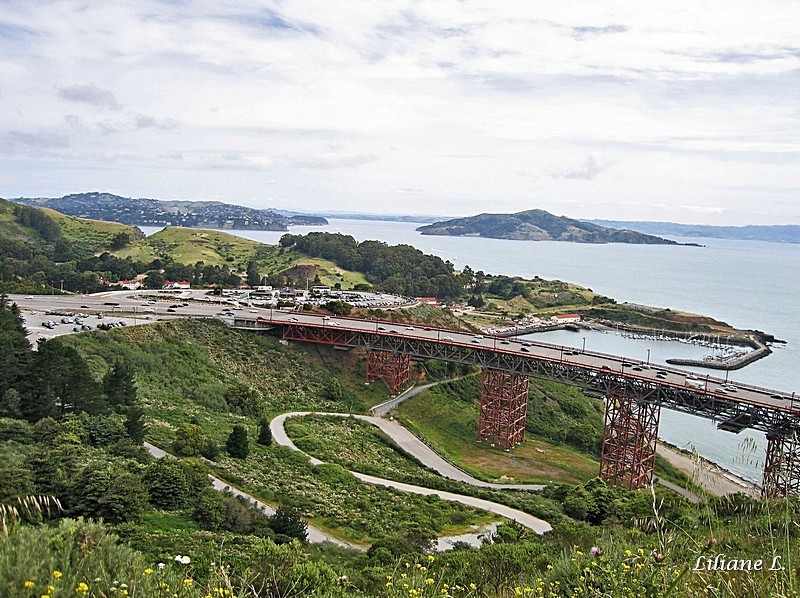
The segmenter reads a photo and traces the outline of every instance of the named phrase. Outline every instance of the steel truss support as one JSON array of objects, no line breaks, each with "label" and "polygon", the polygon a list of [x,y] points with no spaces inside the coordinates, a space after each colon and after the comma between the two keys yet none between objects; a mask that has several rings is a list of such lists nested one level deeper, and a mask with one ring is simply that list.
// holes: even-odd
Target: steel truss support
[{"label": "steel truss support", "polygon": [[611,391],[606,397],[605,421],[602,439],[599,477],[602,479],[616,482],[628,488],[640,488],[652,484],[660,410],[659,405],[641,400],[627,394]]},{"label": "steel truss support", "polygon": [[410,355],[406,353],[377,350],[367,352],[366,377],[367,383],[380,377],[389,389],[392,396],[396,395],[409,384],[410,376]]},{"label": "steel truss support", "polygon": [[528,393],[529,380],[527,376],[514,374],[503,371],[491,369],[484,369],[482,375],[482,387],[478,436],[478,440],[487,440],[504,448],[508,449],[522,442],[524,438]]},{"label": "steel truss support", "polygon": [[800,437],[796,431],[787,435],[777,434],[768,434],[765,464],[763,471],[762,497],[766,498],[789,497],[800,497]]}]

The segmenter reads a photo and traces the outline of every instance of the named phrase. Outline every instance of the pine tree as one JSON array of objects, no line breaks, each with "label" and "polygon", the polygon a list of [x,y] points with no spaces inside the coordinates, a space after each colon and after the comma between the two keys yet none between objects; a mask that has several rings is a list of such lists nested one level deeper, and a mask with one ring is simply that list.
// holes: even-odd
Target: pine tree
[{"label": "pine tree", "polygon": [[259,423],[259,432],[257,440],[258,445],[267,446],[271,445],[273,439],[270,427],[270,422],[266,419],[262,419]]},{"label": "pine tree", "polygon": [[249,453],[249,444],[247,434],[247,430],[244,425],[238,424],[234,426],[234,427],[226,442],[226,450],[231,457],[242,459],[246,459]]},{"label": "pine tree", "polygon": [[124,412],[124,407],[129,407],[135,404],[137,397],[137,389],[134,377],[134,371],[131,365],[127,362],[120,361],[114,364],[112,368],[108,370],[103,379],[102,384],[103,391],[107,398],[110,405]]},{"label": "pine tree", "polygon": [[138,444],[143,442],[147,427],[143,420],[144,411],[139,405],[133,405],[128,408],[126,417],[124,424],[127,434],[132,440]]},{"label": "pine tree", "polygon": [[12,388],[8,388],[0,397],[0,417],[19,418],[21,417],[20,403],[21,398],[19,392]]}]

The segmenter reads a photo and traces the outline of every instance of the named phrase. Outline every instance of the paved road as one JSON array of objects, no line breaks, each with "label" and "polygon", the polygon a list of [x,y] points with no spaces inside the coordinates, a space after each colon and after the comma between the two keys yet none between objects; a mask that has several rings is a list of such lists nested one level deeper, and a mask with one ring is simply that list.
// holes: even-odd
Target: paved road
[{"label": "paved road", "polygon": [[[432,468],[445,477],[476,486],[497,489],[536,490],[543,489],[542,485],[516,485],[492,484],[478,480],[461,471],[440,457],[427,446],[396,422],[369,416],[353,416],[377,426],[393,439],[398,445],[421,461],[425,465]],[[445,500],[449,500],[488,511],[516,521],[538,533],[543,533],[552,529],[549,523],[518,510],[496,503],[471,497],[384,479],[355,472],[350,473],[365,482],[423,495],[436,495]],[[274,441],[279,444],[299,451],[285,432],[284,423],[287,418],[308,415],[312,412],[292,412],[279,415],[273,419],[270,426]],[[316,413],[320,415],[343,417],[350,417],[350,414],[334,413]],[[309,456],[310,462],[315,465],[322,464],[320,460]]]},{"label": "paved road", "polygon": [[411,387],[396,397],[390,399],[374,407],[370,410],[373,415],[377,417],[384,417],[401,403],[406,400],[440,383],[439,382],[435,382],[424,385]]},{"label": "paved road", "polygon": [[698,377],[692,372],[668,366],[650,364],[624,357],[574,349],[568,347],[526,340],[507,339],[491,336],[476,335],[467,332],[351,318],[338,317],[332,318],[307,313],[267,310],[268,314],[257,316],[245,314],[235,316],[234,327],[247,329],[269,328],[273,325],[306,325],[317,328],[326,328],[437,343],[439,345],[447,345],[508,354],[578,367],[607,375],[614,375],[636,384],[641,382],[686,390],[731,401],[796,415],[800,414],[800,397],[790,392],[767,389],[710,376]]}]

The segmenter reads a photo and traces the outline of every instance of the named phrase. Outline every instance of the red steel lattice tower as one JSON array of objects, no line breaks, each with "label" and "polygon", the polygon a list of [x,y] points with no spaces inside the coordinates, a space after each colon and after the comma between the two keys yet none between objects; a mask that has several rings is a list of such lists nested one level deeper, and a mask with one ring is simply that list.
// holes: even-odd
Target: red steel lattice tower
[{"label": "red steel lattice tower", "polygon": [[366,379],[367,383],[377,379],[383,380],[393,396],[397,394],[404,388],[408,386],[410,378],[410,354],[396,353],[389,351],[374,350],[367,353],[366,370]]},{"label": "red steel lattice tower", "polygon": [[604,480],[614,481],[628,488],[640,488],[652,484],[660,410],[660,406],[649,402],[637,401],[634,397],[611,392],[606,399],[605,421],[602,440],[599,477]]},{"label": "red steel lattice tower", "polygon": [[763,498],[792,497],[800,497],[800,439],[796,432],[790,435],[770,434],[766,435],[768,442],[763,477],[762,494]]},{"label": "red steel lattice tower", "polygon": [[485,369],[482,374],[482,387],[478,436],[478,440],[487,440],[506,449],[510,448],[524,440],[524,435],[528,394],[528,377],[497,370]]}]

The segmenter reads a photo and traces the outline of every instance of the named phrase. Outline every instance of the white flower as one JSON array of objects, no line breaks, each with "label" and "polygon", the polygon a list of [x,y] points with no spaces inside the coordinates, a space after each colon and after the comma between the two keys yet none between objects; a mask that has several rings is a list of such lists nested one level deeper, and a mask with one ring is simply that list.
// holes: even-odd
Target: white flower
[{"label": "white flower", "polygon": [[160,562],[157,564],[157,568],[160,570],[164,569],[166,563]]},{"label": "white flower", "polygon": [[190,563],[191,561],[190,557],[187,555],[177,555],[174,560],[179,563],[182,564],[186,565]]}]

